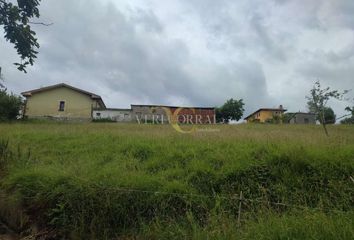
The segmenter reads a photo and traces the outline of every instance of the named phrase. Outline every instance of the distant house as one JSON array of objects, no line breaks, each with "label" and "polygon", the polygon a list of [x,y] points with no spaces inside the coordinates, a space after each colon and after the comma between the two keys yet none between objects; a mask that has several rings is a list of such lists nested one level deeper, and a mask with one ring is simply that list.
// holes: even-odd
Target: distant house
[{"label": "distant house", "polygon": [[26,98],[23,116],[30,118],[47,118],[70,119],[79,119],[81,120],[92,119],[92,114],[94,109],[105,109],[106,107],[102,99],[99,95],[68,85],[63,83],[36,89],[20,93]]},{"label": "distant house", "polygon": [[293,124],[316,124],[316,114],[312,113],[297,112],[295,113],[287,113],[288,117],[289,115],[288,122],[288,123]]},{"label": "distant house", "polygon": [[152,121],[161,122],[161,118],[166,124],[174,113],[178,118],[178,122],[187,124],[191,123],[196,124],[215,123],[215,109],[210,107],[186,107],[155,105],[131,105],[131,109],[107,108],[99,95],[62,83],[56,85],[35,89],[21,93],[26,98],[23,116],[30,118],[44,118],[76,120],[108,119],[118,122],[127,122],[131,121],[135,122],[139,121],[143,122]]},{"label": "distant house", "polygon": [[282,105],[280,105],[279,108],[261,108],[247,116],[247,117],[243,119],[247,121],[247,123],[254,122],[258,122],[263,123],[274,118],[276,116],[282,116],[285,111],[287,111],[288,110],[284,109]]}]

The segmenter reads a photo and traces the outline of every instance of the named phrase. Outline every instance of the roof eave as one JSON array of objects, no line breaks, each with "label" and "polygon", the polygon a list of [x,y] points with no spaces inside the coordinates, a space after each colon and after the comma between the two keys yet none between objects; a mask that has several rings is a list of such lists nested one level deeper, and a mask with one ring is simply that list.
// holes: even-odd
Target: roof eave
[{"label": "roof eave", "polygon": [[280,111],[285,112],[288,110],[286,109],[271,109],[263,108],[259,109],[256,111],[252,113],[243,119],[246,120],[251,117],[255,114],[261,111]]},{"label": "roof eave", "polygon": [[25,97],[29,97],[33,95],[32,94],[28,92],[22,92],[21,95]]}]

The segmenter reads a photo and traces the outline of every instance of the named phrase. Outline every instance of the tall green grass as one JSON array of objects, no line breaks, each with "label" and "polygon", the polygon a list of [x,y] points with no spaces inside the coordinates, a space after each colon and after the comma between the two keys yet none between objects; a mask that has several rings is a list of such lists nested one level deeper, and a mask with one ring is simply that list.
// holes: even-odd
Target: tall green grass
[{"label": "tall green grass", "polygon": [[[219,131],[202,131],[191,134],[179,134],[169,126],[97,123],[93,124],[25,123],[23,124],[0,124],[0,135],[6,158],[1,176],[1,192],[5,196],[2,205],[7,209],[21,209],[26,215],[23,226],[34,222],[42,228],[49,228],[72,239],[109,239],[119,236],[162,239],[232,239],[301,239],[305,238],[320,239],[332,238],[338,233],[338,239],[346,239],[353,231],[351,222],[345,222],[353,214],[354,184],[349,178],[354,175],[354,128],[349,126],[332,126],[329,130],[332,136],[327,139],[319,126],[263,125],[207,126],[203,128],[215,128]],[[237,223],[239,205],[238,196],[241,191],[246,199],[242,205],[241,224]]]},{"label": "tall green grass", "polygon": [[249,219],[240,227],[235,220],[231,218],[217,216],[213,215],[207,225],[203,226],[197,224],[194,218],[190,214],[184,221],[175,221],[165,222],[157,220],[148,225],[143,226],[138,235],[137,239],[196,239],[200,240],[209,239],[221,240],[238,239],[247,239],[272,240],[277,239],[281,240],[296,239],[312,239],[321,240],[352,239],[354,232],[354,217],[353,213],[336,213],[331,215],[307,210],[308,211],[293,211],[282,215],[271,212],[265,212],[256,219]]}]

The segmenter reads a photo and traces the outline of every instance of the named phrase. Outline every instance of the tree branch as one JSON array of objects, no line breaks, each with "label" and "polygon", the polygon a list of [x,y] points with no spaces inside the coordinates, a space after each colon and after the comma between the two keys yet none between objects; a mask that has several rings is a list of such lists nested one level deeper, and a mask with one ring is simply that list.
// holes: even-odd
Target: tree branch
[{"label": "tree branch", "polygon": [[50,26],[54,24],[55,23],[50,23],[36,22],[31,22],[30,20],[29,24],[40,25],[46,26]]}]

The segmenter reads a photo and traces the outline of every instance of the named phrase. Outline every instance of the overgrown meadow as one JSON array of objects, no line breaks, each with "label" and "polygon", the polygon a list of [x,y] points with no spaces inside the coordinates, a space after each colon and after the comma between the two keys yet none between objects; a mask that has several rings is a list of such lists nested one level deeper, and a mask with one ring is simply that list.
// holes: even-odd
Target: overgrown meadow
[{"label": "overgrown meadow", "polygon": [[329,126],[330,137],[326,137],[320,126],[309,126],[248,124],[217,126],[200,126],[197,132],[190,134],[182,134],[175,131],[171,126],[106,123],[37,123],[0,124],[0,215],[3,220],[24,233],[35,226],[55,238],[63,237],[73,239],[352,239],[354,235],[354,126]]}]

